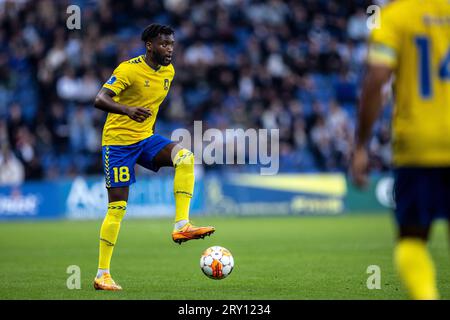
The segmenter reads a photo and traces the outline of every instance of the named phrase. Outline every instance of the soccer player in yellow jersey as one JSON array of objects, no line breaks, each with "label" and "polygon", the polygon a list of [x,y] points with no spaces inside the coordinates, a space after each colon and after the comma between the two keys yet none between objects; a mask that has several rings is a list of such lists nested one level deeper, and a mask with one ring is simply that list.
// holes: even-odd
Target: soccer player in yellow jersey
[{"label": "soccer player in yellow jersey", "polygon": [[390,3],[381,10],[381,27],[372,31],[369,44],[368,69],[363,83],[356,135],[356,141],[351,168],[353,179],[358,186],[366,185],[368,166],[367,144],[371,135],[372,126],[380,111],[382,104],[381,88],[394,74],[394,89],[395,101],[392,124],[392,145],[393,149],[395,213],[398,229],[398,239],[394,254],[394,261],[401,279],[412,299],[438,299],[438,293],[434,265],[426,245],[433,220],[438,217],[450,218],[450,0],[398,0]]},{"label": "soccer player in yellow jersey", "polygon": [[126,211],[130,184],[135,182],[134,165],[138,164],[148,169],[155,171],[164,166],[173,166],[175,170],[174,180],[175,214],[175,221],[172,239],[178,243],[189,240],[203,238],[216,230],[212,227],[195,227],[189,221],[189,209],[194,187],[194,154],[170,140],[153,132],[159,106],[166,96],[175,73],[174,68],[171,63],[174,45],[174,31],[168,26],[152,24],[143,31],[141,38],[146,48],[146,54],[121,63],[114,71],[109,80],[105,83],[95,99],[95,107],[108,112],[103,131],[102,144],[104,170],[109,203],[107,212],[100,231],[100,239],[98,272],[94,282],[94,287],[99,290],[119,290],[123,289],[110,277],[110,263],[114,247],[118,237],[121,221]]}]

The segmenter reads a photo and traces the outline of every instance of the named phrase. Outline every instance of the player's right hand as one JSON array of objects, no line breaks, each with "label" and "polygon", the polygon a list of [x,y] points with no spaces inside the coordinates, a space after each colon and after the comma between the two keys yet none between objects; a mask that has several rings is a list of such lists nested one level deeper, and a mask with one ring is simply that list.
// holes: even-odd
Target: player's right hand
[{"label": "player's right hand", "polygon": [[152,113],[147,108],[141,107],[129,107],[125,109],[128,116],[129,117],[133,120],[138,122],[142,122],[146,120]]}]

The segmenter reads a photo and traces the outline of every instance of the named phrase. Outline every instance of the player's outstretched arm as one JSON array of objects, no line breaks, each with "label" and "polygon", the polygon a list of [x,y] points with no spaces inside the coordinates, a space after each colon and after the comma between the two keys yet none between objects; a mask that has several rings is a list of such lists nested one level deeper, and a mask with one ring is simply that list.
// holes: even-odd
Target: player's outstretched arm
[{"label": "player's outstretched arm", "polygon": [[369,65],[367,72],[364,78],[358,113],[356,129],[355,146],[353,152],[351,167],[351,173],[354,183],[359,187],[363,187],[367,184],[368,164],[367,144],[371,135],[373,125],[379,114],[383,104],[383,98],[382,89],[384,84],[389,81],[393,70],[389,67],[381,65]]},{"label": "player's outstretched arm", "polygon": [[152,113],[147,109],[142,107],[128,107],[124,105],[120,104],[111,99],[115,96],[114,92],[106,88],[102,88],[97,95],[95,99],[94,106],[99,109],[107,112],[125,115],[138,122],[142,122],[146,120]]}]

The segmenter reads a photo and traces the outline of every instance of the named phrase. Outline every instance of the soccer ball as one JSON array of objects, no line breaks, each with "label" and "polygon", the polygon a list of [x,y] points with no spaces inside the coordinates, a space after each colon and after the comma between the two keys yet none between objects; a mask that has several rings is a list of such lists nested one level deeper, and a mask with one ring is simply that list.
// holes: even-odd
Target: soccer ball
[{"label": "soccer ball", "polygon": [[230,251],[223,247],[219,246],[212,246],[204,251],[200,259],[200,267],[204,274],[208,277],[212,279],[219,280],[226,278],[232,272],[234,265],[234,260],[232,255]]}]

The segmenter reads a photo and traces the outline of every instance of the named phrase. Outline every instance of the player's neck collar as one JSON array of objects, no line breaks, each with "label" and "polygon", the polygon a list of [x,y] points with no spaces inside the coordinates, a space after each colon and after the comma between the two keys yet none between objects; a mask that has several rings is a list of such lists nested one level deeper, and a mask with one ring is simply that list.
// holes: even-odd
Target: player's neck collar
[{"label": "player's neck collar", "polygon": [[145,53],[143,56],[143,59],[145,63],[148,67],[154,71],[158,71],[160,70],[162,66],[160,64],[156,69],[152,67],[148,62],[147,64],[146,55]]}]

